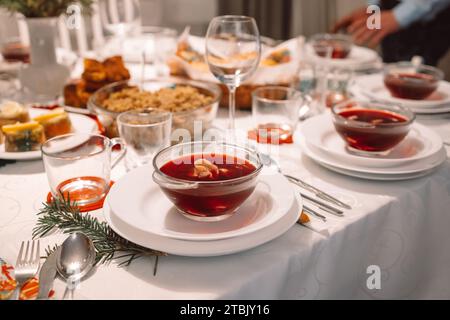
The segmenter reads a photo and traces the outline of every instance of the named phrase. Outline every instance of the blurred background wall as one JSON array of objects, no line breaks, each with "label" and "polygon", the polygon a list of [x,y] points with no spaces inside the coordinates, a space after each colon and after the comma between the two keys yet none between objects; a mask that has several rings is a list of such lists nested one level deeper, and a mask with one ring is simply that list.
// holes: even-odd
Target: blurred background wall
[{"label": "blurred background wall", "polygon": [[[302,34],[306,36],[329,30],[336,20],[360,6],[366,4],[366,0],[140,0],[142,21],[143,25],[156,25],[167,26],[181,30],[187,25],[191,25],[191,33],[198,35],[204,35],[210,19],[216,15],[223,14],[241,14],[250,15],[256,18],[262,35],[278,39],[285,39]],[[17,25],[14,18],[10,17],[8,13],[0,12],[0,40],[18,34]],[[450,52],[440,63],[440,67],[446,74],[446,78],[450,80]],[[89,26],[86,33],[90,33]]]}]

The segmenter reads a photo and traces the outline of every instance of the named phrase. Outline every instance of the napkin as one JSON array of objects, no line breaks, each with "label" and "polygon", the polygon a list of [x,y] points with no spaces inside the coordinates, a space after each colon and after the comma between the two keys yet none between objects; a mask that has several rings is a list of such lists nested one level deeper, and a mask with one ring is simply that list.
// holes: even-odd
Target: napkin
[{"label": "napkin", "polygon": [[[254,74],[244,83],[255,85],[260,85],[282,83],[289,83],[296,75],[300,59],[300,52],[305,40],[303,35],[295,38],[288,40],[274,47],[262,45],[261,54],[261,60],[259,66]],[[177,51],[170,63],[188,75],[191,79],[205,81],[220,83],[213,75],[210,71],[204,57],[205,51],[205,38],[194,36],[189,34],[189,28],[186,28],[179,38],[177,45]]]}]

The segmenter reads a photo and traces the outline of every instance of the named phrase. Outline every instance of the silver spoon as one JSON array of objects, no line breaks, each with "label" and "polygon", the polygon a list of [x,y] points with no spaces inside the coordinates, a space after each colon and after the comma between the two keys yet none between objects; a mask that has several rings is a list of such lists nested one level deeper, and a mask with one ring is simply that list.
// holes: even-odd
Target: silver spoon
[{"label": "silver spoon", "polygon": [[77,232],[70,235],[62,244],[58,252],[56,260],[56,267],[58,272],[66,281],[67,286],[63,298],[64,300],[69,292],[72,300],[73,298],[73,292],[79,282],[92,268],[94,264],[96,256],[93,243],[84,233]]}]

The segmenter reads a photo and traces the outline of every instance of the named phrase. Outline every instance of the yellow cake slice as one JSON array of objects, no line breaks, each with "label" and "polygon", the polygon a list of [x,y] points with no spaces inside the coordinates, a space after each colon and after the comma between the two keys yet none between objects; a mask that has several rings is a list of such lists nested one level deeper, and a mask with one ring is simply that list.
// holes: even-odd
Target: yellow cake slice
[{"label": "yellow cake slice", "polygon": [[[18,122],[26,122],[30,120],[28,111],[26,107],[16,102],[12,101],[6,101],[0,105],[0,129],[3,125],[14,124]],[[0,143],[4,142],[3,141],[3,136],[0,130]]]},{"label": "yellow cake slice", "polygon": [[19,123],[8,125],[4,125],[2,128],[5,140],[5,152],[16,152],[35,151],[40,149],[41,144],[45,142],[46,139],[43,126],[35,121],[24,123]]},{"label": "yellow cake slice", "polygon": [[44,128],[46,138],[49,139],[56,136],[69,133],[72,131],[72,125],[68,114],[61,107],[50,112],[37,116],[33,120],[41,124]]}]

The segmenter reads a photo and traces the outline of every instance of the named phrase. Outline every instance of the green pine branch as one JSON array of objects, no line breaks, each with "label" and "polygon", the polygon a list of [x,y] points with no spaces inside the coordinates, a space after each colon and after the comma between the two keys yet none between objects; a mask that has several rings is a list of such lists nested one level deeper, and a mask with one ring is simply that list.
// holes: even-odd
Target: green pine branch
[{"label": "green pine branch", "polygon": [[[140,246],[129,241],[123,238],[113,231],[106,222],[101,222],[93,216],[87,213],[80,213],[75,202],[71,202],[70,198],[55,199],[50,203],[44,203],[43,208],[39,211],[37,223],[33,230],[33,238],[39,238],[59,230],[65,234],[69,234],[75,232],[82,232],[91,239],[94,245],[96,253],[96,264],[104,264],[116,260],[120,261],[119,266],[127,266],[136,259],[146,256],[155,256],[156,258],[154,273],[156,272],[158,257],[166,255],[165,253]],[[46,250],[47,255],[50,255],[57,247],[55,246]]]}]

